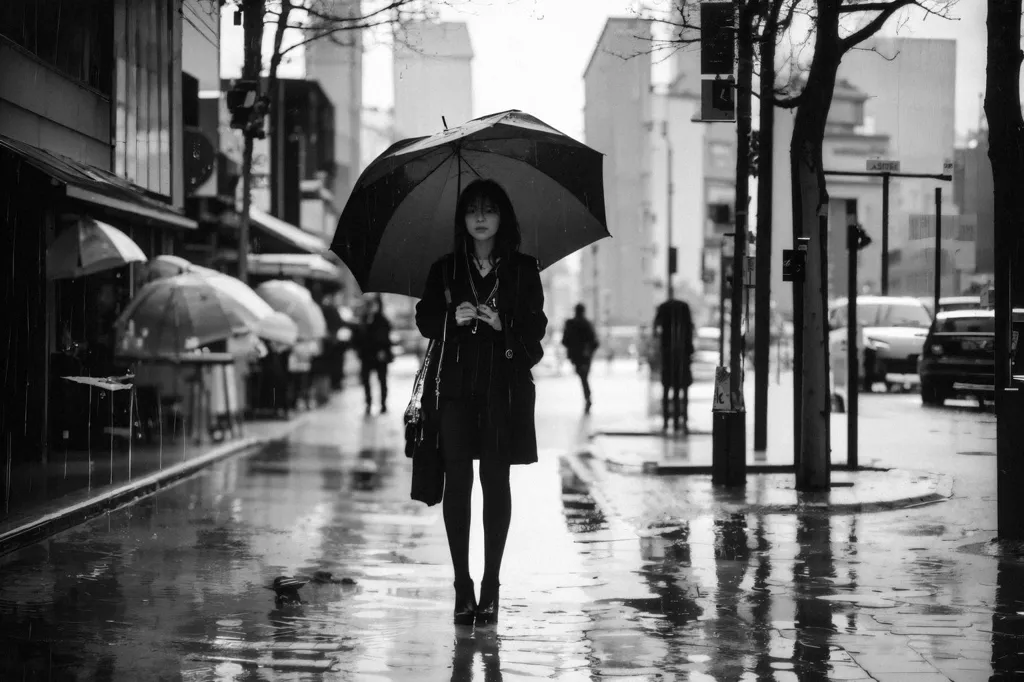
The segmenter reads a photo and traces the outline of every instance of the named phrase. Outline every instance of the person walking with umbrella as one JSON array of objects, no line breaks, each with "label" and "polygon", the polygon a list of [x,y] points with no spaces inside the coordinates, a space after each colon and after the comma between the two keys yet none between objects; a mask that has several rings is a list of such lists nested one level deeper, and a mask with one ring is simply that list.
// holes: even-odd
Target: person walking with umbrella
[{"label": "person walking with umbrella", "polygon": [[568,358],[573,365],[581,381],[585,402],[585,413],[589,415],[592,404],[592,397],[589,382],[589,375],[592,359],[599,344],[593,325],[585,316],[585,307],[582,303],[575,306],[575,316],[566,321],[563,333],[562,344],[566,349]]},{"label": "person walking with umbrella", "polygon": [[[531,370],[543,356],[542,340],[547,326],[538,261],[519,252],[521,237],[514,207],[501,185],[487,179],[471,182],[460,195],[455,214],[455,249],[432,265],[421,300],[416,307],[416,322],[421,334],[430,339],[447,339],[441,361],[437,414],[445,472],[443,514],[454,572],[455,602],[454,619],[457,624],[491,624],[497,622],[501,565],[511,518],[510,465],[537,462],[537,449],[534,416],[535,394]],[[474,460],[479,460],[479,478],[483,493],[484,567],[478,606],[469,567],[469,544]],[[445,286],[450,289],[451,303],[446,303]]]},{"label": "person walking with umbrella", "polygon": [[381,414],[387,413],[388,367],[394,358],[391,346],[391,324],[383,311],[380,298],[376,296],[369,296],[366,301],[355,335],[355,344],[360,363],[360,375],[364,390],[366,415],[370,415],[372,411],[372,398],[371,375],[376,374],[379,382]]}]

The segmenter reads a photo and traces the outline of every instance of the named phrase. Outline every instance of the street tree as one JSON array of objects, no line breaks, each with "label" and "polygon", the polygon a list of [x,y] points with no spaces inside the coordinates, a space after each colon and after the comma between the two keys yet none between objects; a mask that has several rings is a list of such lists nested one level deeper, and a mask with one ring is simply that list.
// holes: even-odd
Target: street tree
[{"label": "street tree", "polygon": [[1020,74],[1023,55],[1021,45],[1021,22],[1022,0],[988,0],[987,33],[987,70],[984,108],[989,130],[989,156],[993,172],[995,243],[995,377],[997,424],[997,486],[998,534],[1000,539],[1024,541],[1024,499],[1019,493],[1024,477],[1024,464],[1020,457],[1020,430],[1017,424],[1020,406],[1016,393],[1008,391],[1011,359],[1010,308],[1024,298],[1024,269],[1021,258],[1024,241],[1021,231],[1024,220],[1024,194],[1019,190],[1020,179],[1024,174],[1024,118],[1021,111]]},{"label": "street tree", "polygon": [[[796,110],[790,153],[790,166],[793,208],[793,239],[809,238],[802,294],[794,303],[798,326],[795,377],[799,392],[796,418],[797,488],[806,491],[829,489],[830,428],[831,398],[829,380],[827,312],[827,220],[829,199],[823,165],[823,146],[825,129],[840,65],[845,54],[859,48],[888,22],[915,8],[931,16],[946,17],[956,0],[736,0],[740,17],[748,16],[754,25],[740,21],[739,31],[760,31],[762,97],[773,91],[772,104]],[[699,41],[699,25],[692,20],[699,8],[700,0],[675,0],[671,19],[661,20],[671,26],[674,34],[659,47],[673,49]],[[784,39],[794,48],[787,63],[779,64],[770,51]],[[762,134],[759,157],[761,181],[771,162],[772,150],[763,146],[770,133]],[[788,83],[781,94],[776,84],[776,69],[788,73]],[[758,238],[771,239],[759,222]],[[749,97],[754,93],[738,91],[736,97]],[[740,150],[747,148],[744,140],[740,140]],[[762,108],[762,131],[766,124]],[[803,51],[812,51],[808,61]],[[756,11],[744,11],[753,4]]]},{"label": "street tree", "polygon": [[[244,37],[244,57],[241,81],[258,82],[265,66],[262,51],[264,32],[273,26],[273,41],[267,65],[267,93],[274,92],[280,67],[288,54],[315,41],[330,41],[345,47],[357,46],[356,35],[376,29],[392,29],[393,34],[400,40],[402,27],[412,22],[430,19],[435,14],[431,0],[233,0],[232,4],[242,20]],[[269,98],[257,88],[257,96],[249,121],[243,129],[244,139],[242,170],[242,208],[239,227],[238,272],[240,280],[247,281],[253,152],[253,139],[265,135],[264,118],[269,112]],[[301,35],[298,40],[287,40],[289,34]]]}]

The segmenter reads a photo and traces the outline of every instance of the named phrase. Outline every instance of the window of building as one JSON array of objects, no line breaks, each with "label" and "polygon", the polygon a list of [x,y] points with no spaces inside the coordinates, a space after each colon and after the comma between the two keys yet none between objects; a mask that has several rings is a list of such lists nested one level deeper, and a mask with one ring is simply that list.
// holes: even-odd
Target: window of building
[{"label": "window of building", "polygon": [[48,64],[71,77],[81,81],[107,95],[111,95],[113,58],[113,24],[112,3],[107,0],[6,0],[0,3],[0,33]]}]

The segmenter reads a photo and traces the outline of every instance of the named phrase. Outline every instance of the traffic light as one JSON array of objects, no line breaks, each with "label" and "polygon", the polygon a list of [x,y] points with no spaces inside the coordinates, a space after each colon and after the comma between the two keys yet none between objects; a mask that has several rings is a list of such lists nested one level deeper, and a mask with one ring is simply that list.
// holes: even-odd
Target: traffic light
[{"label": "traffic light", "polygon": [[872,240],[865,230],[858,224],[848,224],[847,241],[847,245],[848,249],[861,250],[865,248],[872,243]]},{"label": "traffic light", "polygon": [[230,128],[245,130],[249,124],[250,116],[257,101],[259,86],[258,81],[248,80],[239,80],[234,82],[231,88],[226,92],[226,104],[231,115]]},{"label": "traffic light", "polygon": [[257,139],[263,139],[266,137],[265,128],[265,118],[269,110],[270,99],[265,95],[258,98],[251,111],[248,124],[244,130],[247,135]]}]

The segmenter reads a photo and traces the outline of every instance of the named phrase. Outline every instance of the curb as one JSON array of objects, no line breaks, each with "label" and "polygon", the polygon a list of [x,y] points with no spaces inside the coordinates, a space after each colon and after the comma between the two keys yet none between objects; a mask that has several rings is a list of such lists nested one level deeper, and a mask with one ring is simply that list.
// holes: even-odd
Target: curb
[{"label": "curb", "polygon": [[[819,502],[798,502],[794,504],[778,504],[774,505],[723,503],[722,509],[732,513],[741,512],[786,515],[805,513],[821,513],[839,515],[882,512],[913,508],[934,504],[948,500],[952,497],[953,480],[950,476],[942,474],[928,474],[935,479],[934,491],[926,494],[871,502],[837,503]],[[595,474],[585,460],[590,459],[599,459],[588,453],[564,453],[563,457],[575,474],[593,489],[591,493],[599,502],[603,500],[609,508],[615,508],[612,498],[602,487],[600,476]],[[777,470],[754,472],[748,466],[748,473],[756,475],[766,473],[786,473]],[[891,469],[871,469],[861,468],[866,471],[888,471]],[[634,467],[627,474],[643,473]],[[702,475],[710,475],[710,471]]]},{"label": "curb", "polygon": [[261,437],[243,437],[217,447],[202,455],[130,482],[97,496],[40,517],[0,535],[0,557],[13,552],[107,512],[115,511],[183,480],[205,468],[229,457],[252,454],[269,443],[284,440],[302,425],[315,412],[307,412],[291,421],[274,435]]}]

